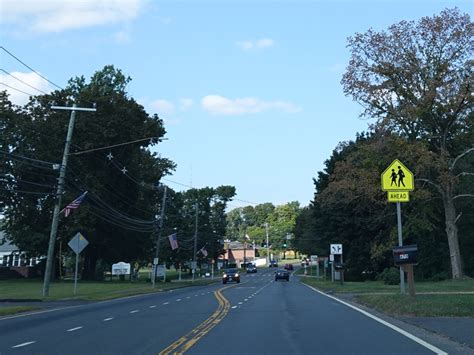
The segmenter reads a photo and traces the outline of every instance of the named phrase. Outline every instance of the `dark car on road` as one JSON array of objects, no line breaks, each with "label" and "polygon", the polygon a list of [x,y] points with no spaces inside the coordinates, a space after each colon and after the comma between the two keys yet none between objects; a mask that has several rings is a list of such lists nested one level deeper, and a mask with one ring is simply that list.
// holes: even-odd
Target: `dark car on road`
[{"label": "dark car on road", "polygon": [[240,276],[237,270],[235,269],[229,269],[223,272],[223,278],[222,280],[224,285],[225,284],[228,282],[234,281],[238,283],[240,283]]},{"label": "dark car on road", "polygon": [[256,265],[252,264],[248,264],[246,268],[246,272],[249,273],[257,273],[257,269]]},{"label": "dark car on road", "polygon": [[284,269],[289,270],[287,271],[292,271],[294,269],[292,264],[285,264]]},{"label": "dark car on road", "polygon": [[269,266],[270,267],[278,267],[278,265],[277,261],[273,260],[271,260]]},{"label": "dark car on road", "polygon": [[289,281],[289,272],[286,270],[282,269],[275,271],[275,281],[278,281],[280,279],[284,279],[288,281]]}]

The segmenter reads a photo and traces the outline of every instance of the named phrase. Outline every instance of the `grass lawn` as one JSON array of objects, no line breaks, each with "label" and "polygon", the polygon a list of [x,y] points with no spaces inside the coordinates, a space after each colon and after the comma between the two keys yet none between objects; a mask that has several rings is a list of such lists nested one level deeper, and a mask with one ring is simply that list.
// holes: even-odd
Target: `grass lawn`
[{"label": "grass lawn", "polygon": [[453,294],[449,295],[429,294],[416,295],[413,299],[405,295],[358,295],[354,297],[358,302],[382,312],[392,315],[418,316],[423,317],[474,317],[474,294]]},{"label": "grass lawn", "polygon": [[301,278],[302,282],[326,292],[330,291],[336,294],[353,294],[355,301],[382,312],[394,315],[421,316],[433,317],[446,316],[459,316],[474,317],[474,294],[460,294],[463,292],[474,292],[474,279],[454,280],[447,280],[435,282],[415,282],[416,297],[412,298],[407,295],[400,295],[400,290],[399,285],[385,285],[382,281],[352,282],[345,282],[342,286],[337,282],[318,280],[311,278]]},{"label": "grass lawn", "polygon": [[74,285],[73,281],[64,281],[52,283],[50,287],[50,297],[42,298],[42,288],[43,284],[42,280],[14,280],[0,281],[0,299],[35,299],[47,301],[71,299],[89,300],[94,301],[110,299],[145,293],[158,292],[165,290],[179,288],[196,285],[206,285],[220,280],[220,277],[213,280],[207,279],[199,279],[195,281],[171,282],[157,282],[154,290],[149,282],[136,282],[132,283],[128,281],[78,282],[77,290],[77,294],[73,296],[73,289]]},{"label": "grass lawn", "polygon": [[42,309],[40,307],[30,306],[15,306],[13,307],[0,307],[0,316],[3,316],[15,314],[30,311]]}]

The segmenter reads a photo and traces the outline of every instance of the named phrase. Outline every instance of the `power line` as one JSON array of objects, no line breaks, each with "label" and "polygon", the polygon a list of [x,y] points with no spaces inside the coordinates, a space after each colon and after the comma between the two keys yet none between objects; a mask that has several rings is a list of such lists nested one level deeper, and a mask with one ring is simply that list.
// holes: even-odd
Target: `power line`
[{"label": "power line", "polygon": [[29,96],[34,96],[34,95],[21,90],[11,86],[2,82],[0,82],[0,84],[5,86],[11,89],[19,92]]},{"label": "power line", "polygon": [[37,88],[29,84],[21,79],[18,78],[12,74],[3,69],[0,68],[0,72],[1,71],[12,77],[23,84],[28,86],[33,89],[38,91],[46,95],[48,95],[48,93],[44,92],[44,91]]},{"label": "power line", "polygon": [[54,86],[62,90],[64,89],[45,77],[35,70],[22,61],[17,57],[2,46],[0,46],[0,49],[4,50],[4,51],[16,60],[29,69],[42,78]]},{"label": "power line", "polygon": [[147,137],[149,138],[144,138],[132,141],[126,142],[108,146],[103,147],[99,148],[95,148],[87,150],[77,152],[73,153],[70,153],[70,155],[78,155],[87,153],[95,151],[107,149],[116,147],[130,144],[135,143],[142,141],[149,140],[158,137]]}]

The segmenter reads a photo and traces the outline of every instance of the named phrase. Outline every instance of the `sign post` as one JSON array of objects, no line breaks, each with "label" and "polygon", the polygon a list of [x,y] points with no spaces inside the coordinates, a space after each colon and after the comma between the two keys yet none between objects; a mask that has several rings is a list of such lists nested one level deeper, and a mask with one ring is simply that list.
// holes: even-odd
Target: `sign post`
[{"label": "sign post", "polygon": [[86,239],[81,233],[77,233],[69,242],[68,245],[76,254],[75,270],[74,287],[74,295],[76,295],[77,289],[78,267],[79,259],[79,255],[82,251],[89,243]]},{"label": "sign post", "polygon": [[[409,202],[409,191],[414,191],[414,180],[413,173],[402,163],[396,158],[381,175],[381,180],[382,190],[388,192],[388,202],[396,202],[397,206],[397,220],[398,242],[399,246],[403,246],[401,211],[401,202]],[[405,294],[405,285],[404,272],[402,267],[400,267],[400,288],[401,294]]]}]

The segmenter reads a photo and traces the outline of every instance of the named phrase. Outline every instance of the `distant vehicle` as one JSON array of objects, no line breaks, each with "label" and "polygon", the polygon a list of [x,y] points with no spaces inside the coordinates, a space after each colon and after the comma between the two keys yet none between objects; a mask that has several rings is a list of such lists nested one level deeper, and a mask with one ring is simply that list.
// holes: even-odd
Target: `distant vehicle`
[{"label": "distant vehicle", "polygon": [[252,264],[248,264],[246,270],[247,273],[257,273],[257,269],[256,265]]},{"label": "distant vehicle", "polygon": [[223,274],[223,280],[222,278],[223,284],[226,284],[227,282],[234,281],[238,283],[240,283],[240,276],[237,270],[235,269],[227,269]]},{"label": "distant vehicle", "polygon": [[287,279],[285,280],[289,281],[289,272],[286,270],[282,269],[275,271],[275,281],[278,281],[280,279]]},{"label": "distant vehicle", "polygon": [[289,270],[287,271],[292,271],[294,269],[292,264],[285,264],[284,269]]},{"label": "distant vehicle", "polygon": [[273,260],[271,260],[269,266],[270,267],[278,267],[278,265],[277,261]]}]

